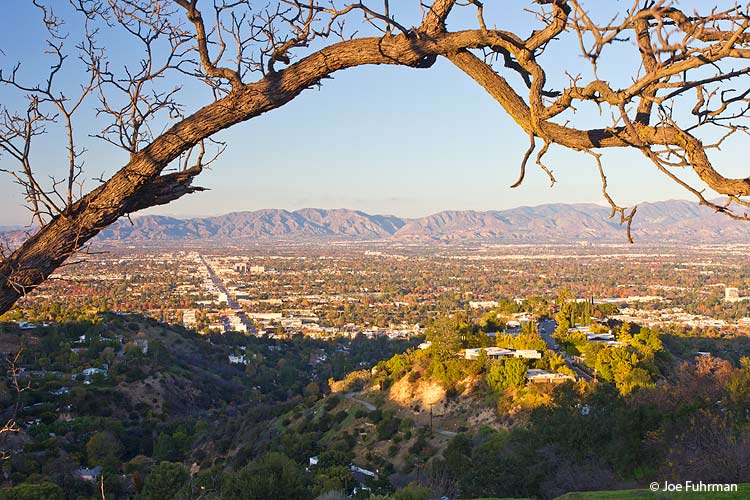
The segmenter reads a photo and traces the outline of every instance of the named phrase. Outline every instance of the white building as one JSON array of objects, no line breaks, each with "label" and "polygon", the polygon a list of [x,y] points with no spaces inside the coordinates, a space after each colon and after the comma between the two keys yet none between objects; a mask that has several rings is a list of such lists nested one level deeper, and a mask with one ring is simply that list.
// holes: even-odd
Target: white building
[{"label": "white building", "polygon": [[736,302],[742,300],[739,294],[738,288],[734,287],[725,287],[725,302]]},{"label": "white building", "polygon": [[196,311],[191,309],[192,310],[186,310],[183,314],[183,327],[190,329],[196,329],[197,325]]},{"label": "white building", "polygon": [[235,355],[231,354],[228,356],[228,360],[230,364],[241,364],[246,365],[248,364],[248,360],[245,354],[239,355]]},{"label": "white building", "polygon": [[559,382],[567,380],[575,380],[574,378],[568,375],[557,373],[552,373],[545,370],[539,369],[527,369],[527,380],[530,382]]},{"label": "white building", "polygon": [[139,348],[144,355],[148,353],[148,340],[143,332],[139,332],[133,342],[135,346]]},{"label": "white building", "polygon": [[497,347],[489,347],[485,348],[469,348],[465,350],[465,359],[474,360],[478,359],[481,350],[484,349],[488,358],[493,359],[500,359],[506,357],[512,357],[528,359],[540,359],[542,355],[539,351],[533,350],[516,350]]},{"label": "white building", "polygon": [[470,301],[469,304],[471,308],[476,309],[489,309],[494,308],[498,306],[498,301]]},{"label": "white building", "polygon": [[102,471],[102,466],[97,466],[93,468],[80,468],[74,471],[74,476],[75,475],[84,481],[91,482],[96,482],[98,479]]},{"label": "white building", "polygon": [[227,331],[233,331],[243,333],[247,333],[248,330],[246,325],[239,316],[235,315],[228,315],[227,320],[228,324]]},{"label": "white building", "polygon": [[587,341],[605,341],[614,340],[615,338],[614,334],[611,331],[607,332],[599,333],[595,333],[589,332],[585,333]]}]

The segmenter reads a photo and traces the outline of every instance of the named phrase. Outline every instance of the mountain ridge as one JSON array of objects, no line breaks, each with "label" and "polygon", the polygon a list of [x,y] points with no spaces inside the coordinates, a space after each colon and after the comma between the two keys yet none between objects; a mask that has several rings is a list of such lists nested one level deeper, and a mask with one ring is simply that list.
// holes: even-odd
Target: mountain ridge
[{"label": "mountain ridge", "polygon": [[[582,241],[621,242],[626,240],[626,228],[619,224],[619,218],[609,218],[611,208],[589,203],[568,204],[556,203],[533,206],[523,206],[502,210],[446,210],[422,217],[409,218],[392,215],[370,214],[359,210],[307,208],[297,210],[271,209],[228,213],[224,215],[183,219],[160,215],[146,215],[128,220],[124,218],[102,232],[97,239],[109,241],[269,240],[300,239],[327,240],[431,242],[458,242],[463,241],[564,243]],[[750,242],[750,224],[734,221],[694,202],[680,200],[640,203],[632,228],[635,239],[640,241],[709,242]]]}]

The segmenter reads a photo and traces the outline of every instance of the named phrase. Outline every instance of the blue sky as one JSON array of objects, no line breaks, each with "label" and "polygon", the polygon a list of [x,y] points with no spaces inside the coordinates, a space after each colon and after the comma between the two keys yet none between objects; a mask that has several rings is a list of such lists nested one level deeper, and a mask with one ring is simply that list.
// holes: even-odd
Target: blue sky
[{"label": "blue sky", "polygon": [[[226,131],[218,137],[229,145],[225,154],[195,182],[210,189],[149,212],[183,216],[208,215],[263,208],[342,207],[407,216],[420,216],[446,209],[498,209],[555,202],[603,202],[598,177],[592,158],[554,146],[546,158],[559,182],[550,190],[547,175],[532,166],[523,185],[515,189],[508,188],[517,178],[520,161],[529,138],[480,87],[446,61],[441,60],[428,71],[394,67],[360,67],[336,74],[332,80],[326,80],[320,90],[308,90],[288,105]],[[613,196],[624,204],[689,196],[662,176],[641,156],[633,151],[609,150],[604,157]],[[11,5],[0,31],[0,66],[6,68],[20,59],[24,77],[33,78],[48,64],[39,55],[42,36],[36,12],[23,0],[9,0]],[[125,156],[110,147],[85,137],[96,130],[94,115],[88,111],[80,116],[81,134],[89,151],[86,157],[88,178],[111,173],[124,164]],[[29,220],[17,188],[7,176],[0,177],[0,225],[23,224]],[[61,138],[53,133],[43,139],[35,160],[42,172],[65,169]],[[715,164],[726,174],[741,175],[744,169],[741,141],[720,152]],[[566,52],[571,42],[565,42],[549,52],[554,70],[586,71],[581,59]],[[528,32],[533,26],[531,18],[521,12],[528,2],[513,1],[518,13],[504,18],[502,28]],[[620,76],[631,73],[628,58],[613,58],[601,70]],[[582,123],[610,124],[608,118],[584,110],[575,118]],[[183,100],[192,110],[207,103],[198,90],[185,93]],[[109,47],[112,61],[128,56],[128,48],[115,43]],[[18,95],[0,89],[0,103],[19,106]],[[65,74],[62,82],[72,88],[80,75],[73,70]],[[0,156],[0,161],[5,167],[9,158]],[[89,179],[89,189],[97,184]]]}]

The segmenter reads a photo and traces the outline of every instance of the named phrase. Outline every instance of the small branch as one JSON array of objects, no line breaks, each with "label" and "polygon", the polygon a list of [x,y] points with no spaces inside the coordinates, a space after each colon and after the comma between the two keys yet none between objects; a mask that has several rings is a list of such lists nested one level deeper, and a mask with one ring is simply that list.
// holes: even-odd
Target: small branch
[{"label": "small branch", "polygon": [[533,134],[529,134],[529,138],[530,142],[529,146],[524,154],[522,161],[520,165],[520,170],[518,179],[509,187],[511,188],[516,188],[520,186],[523,182],[525,178],[526,168],[527,163],[532,154],[535,149],[535,137]]},{"label": "small branch", "polygon": [[554,187],[554,184],[557,182],[552,172],[542,161],[543,157],[547,152],[551,143],[550,141],[545,139],[544,145],[537,154],[536,159],[536,163],[547,175],[550,181],[550,188]]},{"label": "small branch", "polygon": [[[22,393],[30,389],[30,379],[24,386],[20,383],[18,377],[22,370],[19,365],[20,359],[24,349],[22,347],[12,356],[8,355],[4,358],[10,380],[15,393],[15,400],[9,417],[0,429],[0,438],[9,434],[14,434],[21,431],[17,423],[17,417],[22,405]],[[5,450],[0,450],[0,460],[8,459],[11,455]]]},{"label": "small branch", "polygon": [[600,177],[603,196],[611,207],[611,212],[609,218],[613,218],[616,214],[620,213],[620,224],[626,224],[628,242],[633,244],[634,242],[631,232],[631,228],[633,219],[637,210],[637,206],[634,206],[626,216],[626,209],[618,205],[611,196],[608,191],[608,184],[601,160],[601,154],[588,150],[584,150],[584,152],[592,156],[595,160]]}]

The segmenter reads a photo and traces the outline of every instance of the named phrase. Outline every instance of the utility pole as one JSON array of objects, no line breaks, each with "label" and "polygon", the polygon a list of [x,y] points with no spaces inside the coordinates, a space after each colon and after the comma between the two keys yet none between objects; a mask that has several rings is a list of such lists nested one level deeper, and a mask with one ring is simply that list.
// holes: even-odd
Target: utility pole
[{"label": "utility pole", "polygon": [[432,436],[433,432],[433,410],[432,408],[434,403],[431,403],[430,406],[430,433]]}]

